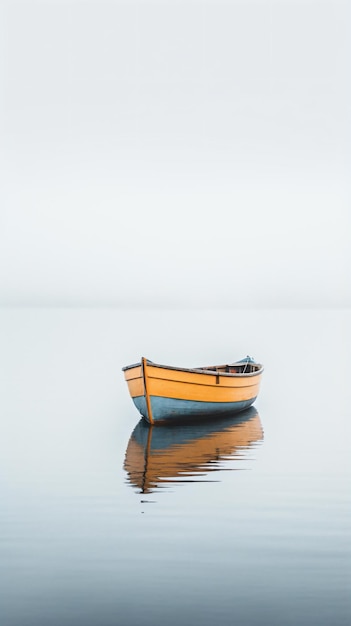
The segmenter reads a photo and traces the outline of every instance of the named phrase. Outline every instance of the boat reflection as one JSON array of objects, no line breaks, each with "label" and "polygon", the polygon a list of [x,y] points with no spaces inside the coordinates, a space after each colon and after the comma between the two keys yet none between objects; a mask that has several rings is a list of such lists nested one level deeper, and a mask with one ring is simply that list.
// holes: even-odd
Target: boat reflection
[{"label": "boat reflection", "polygon": [[195,423],[182,423],[151,427],[142,418],[135,428],[130,438],[125,455],[124,468],[128,475],[128,481],[142,493],[151,493],[158,487],[168,483],[192,482],[197,479],[202,481],[209,472],[225,469],[225,462],[247,458],[245,452],[255,444],[263,440],[263,431],[258,413],[254,406],[232,417],[211,419]]}]

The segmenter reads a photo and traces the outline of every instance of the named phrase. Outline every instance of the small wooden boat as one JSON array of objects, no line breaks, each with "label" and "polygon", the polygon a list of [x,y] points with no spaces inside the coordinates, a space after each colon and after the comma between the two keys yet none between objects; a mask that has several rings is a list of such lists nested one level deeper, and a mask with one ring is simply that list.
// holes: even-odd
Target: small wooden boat
[{"label": "small wooden boat", "polygon": [[190,419],[216,415],[223,416],[246,409],[253,404],[258,394],[263,370],[263,365],[256,363],[250,356],[229,365],[210,366],[191,369],[156,364],[143,357],[140,363],[129,365],[123,368],[124,374],[131,397],[140,414],[151,424],[165,421],[167,422],[185,418]]},{"label": "small wooden boat", "polygon": [[236,415],[193,422],[184,421],[175,427],[173,422],[168,422],[160,428],[150,426],[141,418],[131,434],[125,454],[124,469],[128,475],[128,480],[133,487],[137,487],[141,493],[152,493],[158,488],[171,483],[193,482],[206,480],[206,476],[212,472],[221,470],[228,461],[245,461],[248,456],[244,453],[263,440],[263,431],[259,416],[254,406]]}]

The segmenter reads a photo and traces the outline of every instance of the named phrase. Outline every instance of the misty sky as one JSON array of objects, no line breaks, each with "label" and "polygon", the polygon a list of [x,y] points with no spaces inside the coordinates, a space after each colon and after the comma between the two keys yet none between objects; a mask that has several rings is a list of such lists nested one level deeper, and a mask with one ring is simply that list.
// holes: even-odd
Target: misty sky
[{"label": "misty sky", "polygon": [[351,306],[350,256],[350,71],[351,67],[350,2],[306,0],[178,1],[121,1],[48,0],[24,2],[0,0],[1,145],[0,226],[0,305],[87,305],[212,307]]}]

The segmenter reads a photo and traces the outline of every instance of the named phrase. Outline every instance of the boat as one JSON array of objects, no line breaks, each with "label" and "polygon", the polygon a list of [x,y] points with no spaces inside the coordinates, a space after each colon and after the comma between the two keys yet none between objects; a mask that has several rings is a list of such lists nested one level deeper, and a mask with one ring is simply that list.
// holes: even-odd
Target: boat
[{"label": "boat", "polygon": [[251,406],[257,398],[263,371],[263,366],[249,356],[231,364],[193,368],[176,367],[157,364],[143,357],[140,362],[122,368],[128,387],[130,395],[141,416],[150,424],[164,423],[181,419],[192,419],[203,418],[207,416],[223,416],[244,410]]},{"label": "boat", "polygon": [[166,487],[168,483],[179,484],[184,482],[205,481],[210,473],[228,468],[228,462],[239,462],[233,469],[240,469],[240,464],[248,458],[247,451],[263,442],[263,430],[257,410],[252,406],[238,415],[233,413],[231,417],[214,417],[201,421],[183,422],[175,426],[173,422],[165,424],[161,429],[148,424],[141,418],[130,436],[125,455],[124,468],[131,486],[137,488],[139,493],[152,493],[160,487]]}]

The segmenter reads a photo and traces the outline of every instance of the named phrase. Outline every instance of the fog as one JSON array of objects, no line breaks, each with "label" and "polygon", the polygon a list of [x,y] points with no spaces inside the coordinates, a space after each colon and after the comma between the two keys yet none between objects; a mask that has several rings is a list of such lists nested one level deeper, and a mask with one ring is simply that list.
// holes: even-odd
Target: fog
[{"label": "fog", "polygon": [[350,230],[350,2],[289,0],[153,2],[146,0],[122,2],[45,0],[40,2],[1,2],[1,76],[0,305],[160,307],[347,307],[351,306],[349,234]]}]

